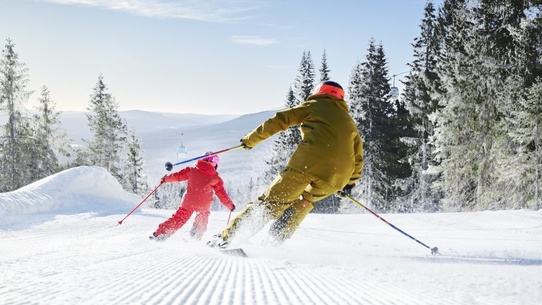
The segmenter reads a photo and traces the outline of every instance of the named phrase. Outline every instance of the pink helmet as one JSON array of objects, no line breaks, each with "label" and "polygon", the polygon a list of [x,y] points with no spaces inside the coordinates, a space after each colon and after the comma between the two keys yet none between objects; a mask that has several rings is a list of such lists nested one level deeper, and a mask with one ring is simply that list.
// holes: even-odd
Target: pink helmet
[{"label": "pink helmet", "polygon": [[209,162],[214,165],[213,166],[217,167],[219,162],[219,158],[218,155],[214,154],[211,153],[213,152],[206,152],[205,155],[207,157],[203,158],[203,161]]}]

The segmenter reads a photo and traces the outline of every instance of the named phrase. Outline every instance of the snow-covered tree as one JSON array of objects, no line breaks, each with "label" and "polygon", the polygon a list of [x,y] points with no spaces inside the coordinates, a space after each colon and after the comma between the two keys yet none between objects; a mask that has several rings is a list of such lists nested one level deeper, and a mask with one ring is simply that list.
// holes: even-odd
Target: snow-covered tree
[{"label": "snow-covered tree", "polygon": [[122,176],[123,178],[122,182],[124,189],[125,189],[135,194],[144,195],[149,192],[149,187],[146,176],[143,169],[143,158],[140,144],[133,130],[129,132],[129,140],[127,144],[127,154]]},{"label": "snow-covered tree", "polygon": [[2,56],[0,60],[0,110],[6,114],[8,118],[7,123],[2,127],[0,137],[0,192],[12,191],[25,185],[31,182],[28,172],[28,165],[31,160],[32,138],[29,119],[23,115],[24,104],[28,99],[30,92],[25,91],[28,81],[28,70],[25,64],[19,61],[19,57],[14,48],[15,46],[11,39],[7,39],[7,43],[2,51]]},{"label": "snow-covered tree", "polygon": [[[441,176],[437,184],[445,194],[444,204],[446,208],[454,210],[473,210],[496,209],[508,206],[511,193],[504,181],[509,174],[502,165],[509,163],[511,158],[515,159],[516,144],[511,140],[509,130],[515,128],[510,117],[516,105],[540,68],[532,54],[538,52],[536,46],[540,46],[540,32],[533,36],[529,29],[538,28],[532,22],[540,10],[540,3],[533,1],[500,1],[445,1],[439,17],[439,25],[442,50],[437,69],[443,90],[436,93],[441,107],[434,117],[435,125],[435,135],[434,140]],[[528,47],[525,38],[530,42]]]},{"label": "snow-covered tree", "polygon": [[417,132],[415,139],[415,149],[409,158],[413,169],[411,184],[412,192],[408,199],[409,211],[435,211],[439,209],[441,193],[433,188],[433,184],[438,178],[433,169],[435,165],[434,152],[434,147],[429,141],[434,135],[434,126],[431,120],[438,108],[438,99],[432,96],[433,90],[438,91],[438,76],[436,72],[437,62],[440,51],[439,41],[436,34],[436,21],[435,8],[432,1],[428,1],[425,6],[424,17],[420,26],[420,35],[415,39],[413,44],[414,60],[409,64],[410,68],[409,74],[405,78],[405,88],[403,96],[406,103],[406,107],[414,119],[414,127]]},{"label": "snow-covered tree", "polygon": [[67,132],[60,128],[61,123],[60,118],[61,113],[55,110],[55,103],[51,100],[49,91],[46,86],[42,86],[41,90],[41,94],[38,100],[39,104],[36,108],[37,112],[33,117],[33,127],[35,144],[32,150],[31,170],[32,174],[32,180],[35,181],[58,172],[62,169],[60,158],[65,157],[69,157],[71,150]]},{"label": "snow-covered tree", "polygon": [[93,165],[106,168],[110,173],[118,179],[122,180],[121,168],[123,167],[121,161],[121,155],[126,143],[126,124],[117,111],[118,105],[103,81],[103,76],[100,75],[97,82],[88,107],[89,113],[87,116],[89,127],[94,136],[89,140],[84,140],[88,145],[86,151],[79,152],[78,161],[79,164]]},{"label": "snow-covered tree", "polygon": [[390,211],[395,210],[395,200],[402,195],[400,180],[409,175],[409,166],[406,160],[404,145],[401,141],[402,134],[399,125],[399,114],[394,107],[396,102],[390,99],[390,87],[387,66],[387,62],[382,45],[371,39],[367,50],[366,61],[355,66],[348,86],[352,116],[356,121],[362,138],[364,142],[364,166],[362,174],[362,195],[367,203],[381,211]]},{"label": "snow-covered tree", "polygon": [[331,79],[330,76],[330,68],[327,61],[327,54],[325,49],[324,49],[319,70],[320,77],[319,82],[323,82]]},{"label": "snow-covered tree", "polygon": [[310,51],[304,51],[302,57],[298,70],[297,76],[294,82],[294,94],[296,98],[296,105],[297,105],[305,101],[310,95],[313,91],[315,84],[315,69],[314,65]]}]

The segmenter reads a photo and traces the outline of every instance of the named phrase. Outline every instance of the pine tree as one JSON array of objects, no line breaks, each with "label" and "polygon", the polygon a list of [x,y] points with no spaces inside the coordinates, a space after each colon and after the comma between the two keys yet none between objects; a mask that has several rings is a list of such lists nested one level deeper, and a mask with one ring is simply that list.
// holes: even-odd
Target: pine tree
[{"label": "pine tree", "polygon": [[412,192],[409,197],[409,211],[436,211],[440,209],[440,203],[441,193],[433,188],[433,183],[439,178],[432,169],[436,164],[434,157],[434,147],[430,141],[434,135],[434,126],[431,119],[439,108],[437,99],[431,96],[433,91],[439,91],[439,80],[436,70],[438,57],[440,53],[440,47],[438,38],[436,34],[436,20],[435,9],[432,2],[428,1],[425,7],[424,17],[420,26],[420,35],[413,42],[414,60],[409,64],[410,71],[406,78],[404,95],[406,107],[413,117],[417,135],[414,140],[416,149],[411,154],[411,161],[413,169],[411,184]]},{"label": "pine tree", "polygon": [[123,173],[123,184],[124,188],[132,193],[142,195],[146,195],[149,191],[149,186],[147,182],[147,178],[143,170],[143,157],[141,151],[141,147],[138,140],[135,135],[135,133],[132,129],[129,136],[129,141],[127,145],[127,157],[124,168]]},{"label": "pine tree", "polygon": [[319,71],[320,77],[319,82],[322,82],[330,80],[330,70],[329,66],[327,62],[327,57],[326,50],[324,49],[321,62],[321,67],[320,65]]},{"label": "pine tree", "polygon": [[514,128],[509,130],[509,134],[514,142],[516,149],[514,155],[510,155],[503,163],[506,175],[502,177],[502,183],[507,186],[509,204],[506,208],[527,208],[538,210],[542,208],[542,102],[542,78],[539,78],[529,90],[526,98],[515,100],[518,101],[510,119]]},{"label": "pine tree", "polygon": [[315,84],[315,70],[313,61],[311,55],[310,51],[304,51],[298,70],[297,76],[294,82],[294,94],[296,98],[296,105],[297,105],[305,101],[310,95],[313,91]]},{"label": "pine tree", "polygon": [[[363,148],[364,152],[363,159],[364,165],[362,171],[362,176],[358,184],[358,186],[353,189],[354,196],[358,195],[362,196],[364,201],[367,201],[372,195],[372,186],[373,156],[366,153],[367,146],[372,143],[367,143],[367,137],[363,134],[365,118],[368,118],[367,110],[364,106],[365,97],[364,94],[364,83],[363,74],[364,68],[362,62],[358,61],[352,70],[347,90],[348,91],[350,106],[350,113],[357,125],[358,130],[363,141]],[[344,210],[348,208],[340,208]]]},{"label": "pine tree", "polygon": [[408,202],[413,191],[412,180],[413,169],[411,165],[410,158],[417,147],[414,139],[416,139],[416,132],[411,114],[407,109],[404,99],[396,99],[393,103],[393,108],[394,112],[390,118],[391,126],[390,133],[390,142],[391,146],[389,151],[391,158],[389,159],[388,172],[393,174],[393,206],[393,210],[399,212],[412,212],[412,208]]},{"label": "pine tree", "polygon": [[55,111],[55,103],[51,100],[49,90],[45,85],[41,89],[41,95],[38,100],[39,104],[36,108],[37,112],[34,116],[33,125],[35,144],[32,153],[32,180],[35,181],[56,173],[62,169],[59,158],[62,157],[70,157],[70,147],[67,132],[59,130],[61,124],[60,117],[61,113]]},{"label": "pine tree", "polygon": [[532,13],[525,16],[522,26],[518,55],[520,59],[517,69],[518,72],[525,83],[524,88],[529,88],[534,83],[537,78],[542,77],[542,61],[539,59],[542,58],[542,4],[540,0],[538,3],[532,4],[528,9],[524,10]]},{"label": "pine tree", "polygon": [[20,62],[18,54],[14,50],[15,44],[8,38],[6,45],[2,52],[2,57],[0,63],[0,109],[7,114],[8,122],[3,126],[0,141],[0,192],[12,191],[21,187],[31,182],[28,172],[28,164],[31,160],[32,136],[28,119],[22,113],[24,103],[28,100],[30,92],[24,91],[28,82],[28,70],[25,64]]},{"label": "pine tree", "polygon": [[409,173],[404,171],[404,151],[400,142],[401,134],[396,131],[399,116],[394,107],[395,101],[390,100],[390,87],[387,68],[387,63],[382,45],[370,39],[365,63],[358,63],[353,70],[349,86],[349,93],[353,117],[356,121],[362,138],[364,142],[364,165],[362,179],[363,188],[362,192],[365,200],[370,205],[381,211],[389,211],[396,210],[394,207],[395,201],[401,194],[399,187],[401,180]]},{"label": "pine tree", "polygon": [[117,111],[118,105],[102,80],[104,76],[100,75],[97,82],[88,108],[89,112],[87,116],[90,130],[93,134],[93,138],[89,141],[83,140],[88,143],[87,150],[79,153],[78,160],[78,164],[93,165],[103,167],[110,173],[120,181],[122,181],[121,165],[121,155],[126,143],[126,124]]},{"label": "pine tree", "polygon": [[499,1],[470,2],[463,1],[444,1],[445,9],[440,11],[446,15],[440,15],[443,50],[438,69],[439,77],[442,81],[442,91],[437,93],[442,107],[435,116],[435,150],[440,163],[439,169],[442,174],[438,184],[446,195],[444,203],[449,210],[474,210],[497,209],[505,207],[509,204],[510,192],[503,181],[508,174],[501,165],[508,163],[508,158],[514,158],[516,148],[507,131],[514,127],[511,123],[510,115],[518,100],[523,94],[525,86],[530,81],[531,73],[524,60],[530,57],[525,50],[534,50],[523,47],[525,43],[519,40],[529,22],[525,12],[530,11],[529,1]]}]

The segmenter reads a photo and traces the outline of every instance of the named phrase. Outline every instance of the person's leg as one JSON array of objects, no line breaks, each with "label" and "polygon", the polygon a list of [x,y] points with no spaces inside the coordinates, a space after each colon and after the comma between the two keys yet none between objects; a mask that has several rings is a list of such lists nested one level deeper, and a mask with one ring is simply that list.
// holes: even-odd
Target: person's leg
[{"label": "person's leg", "polygon": [[306,200],[296,200],[291,206],[286,209],[280,218],[275,221],[272,225],[269,230],[269,239],[267,242],[268,244],[277,246],[283,243],[287,239],[291,237],[297,228],[304,219],[310,212],[314,207],[312,203]]},{"label": "person's leg", "polygon": [[298,201],[302,193],[310,182],[310,179],[302,173],[291,169],[285,169],[259,198],[259,202],[249,204],[221,233],[223,239],[228,240],[234,236],[244,239],[249,238],[262,229],[270,220],[279,218],[283,213],[293,202]]},{"label": "person's leg", "polygon": [[195,239],[200,240],[207,229],[208,220],[210,213],[209,211],[198,211],[197,210],[195,219],[191,230],[190,231],[190,236]]},{"label": "person's leg", "polygon": [[159,225],[157,230],[154,233],[155,236],[163,235],[168,236],[174,233],[179,229],[187,222],[191,215],[193,211],[190,211],[184,208],[180,207],[171,217]]},{"label": "person's leg", "polygon": [[291,237],[304,219],[310,212],[314,208],[313,203],[323,199],[335,193],[337,189],[326,183],[316,178],[307,186],[307,187],[303,193],[303,199],[293,202],[291,206],[287,208],[283,214],[271,227],[269,232],[270,238],[269,244],[279,245]]}]

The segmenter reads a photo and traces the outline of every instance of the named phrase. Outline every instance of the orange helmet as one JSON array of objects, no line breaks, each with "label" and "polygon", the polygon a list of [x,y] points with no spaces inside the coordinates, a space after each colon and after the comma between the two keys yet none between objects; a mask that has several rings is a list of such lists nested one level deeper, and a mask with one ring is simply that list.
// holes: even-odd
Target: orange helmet
[{"label": "orange helmet", "polygon": [[329,95],[338,99],[344,99],[344,91],[342,87],[337,83],[333,81],[324,81],[315,88],[312,95],[311,96],[324,94]]}]

